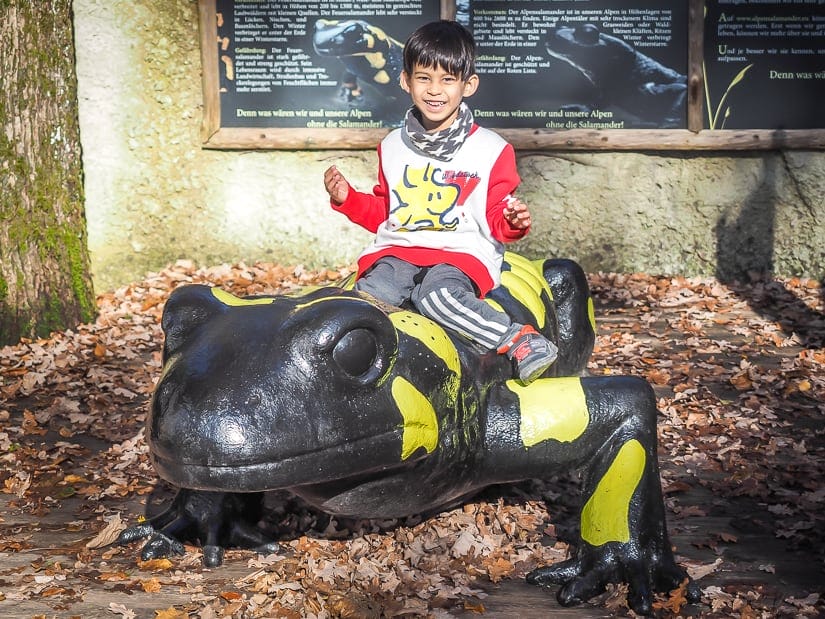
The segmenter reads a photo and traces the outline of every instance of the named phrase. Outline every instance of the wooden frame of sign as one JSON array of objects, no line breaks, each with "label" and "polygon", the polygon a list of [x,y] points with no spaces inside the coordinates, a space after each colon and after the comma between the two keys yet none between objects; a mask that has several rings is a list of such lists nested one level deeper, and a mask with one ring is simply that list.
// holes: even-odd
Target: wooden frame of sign
[{"label": "wooden frame of sign", "polygon": [[[792,90],[774,94],[775,108],[796,102],[791,120],[821,124],[820,114],[814,115],[815,103],[804,96],[807,85],[825,84],[825,72],[818,68],[825,58],[816,52],[818,37],[825,37],[825,24],[806,24],[804,15],[784,19],[811,30],[802,41],[810,50],[770,48],[782,33],[763,29],[757,39],[742,39],[744,25],[766,19],[726,6],[724,12],[711,0],[683,0],[675,13],[652,0],[624,0],[625,10],[606,0],[588,0],[593,11],[559,8],[572,3],[548,2],[547,10],[533,9],[542,3],[533,1],[523,17],[521,3],[465,0],[424,0],[418,4],[422,16],[388,18],[384,13],[417,4],[408,0],[378,0],[336,4],[327,0],[306,4],[316,9],[322,6],[359,7],[352,14],[321,21],[338,24],[347,19],[360,20],[374,8],[371,22],[407,30],[433,18],[464,19],[472,12],[480,60],[477,68],[489,93],[474,111],[477,119],[522,150],[629,150],[633,151],[825,149],[825,128],[797,128],[784,117],[763,119],[742,83],[765,89],[777,84]],[[299,3],[268,3],[248,0],[199,0],[204,109],[202,128],[203,147],[218,149],[373,149],[391,129],[380,113],[349,104],[305,106],[302,93],[331,92],[332,66],[318,66],[306,43],[310,39],[308,26],[294,26],[312,12],[293,9]],[[550,65],[544,57],[532,55],[526,39],[535,40],[547,34],[547,22],[572,20],[571,29],[601,10],[601,30],[621,35],[639,51],[660,47],[665,57],[674,60],[681,78],[680,119],[675,124],[661,115],[630,113],[626,119],[612,100],[602,108],[563,104],[542,92],[541,67]],[[577,101],[592,96],[594,78],[590,74],[587,80],[570,86],[570,93],[557,95]],[[762,83],[751,79],[763,57],[800,70],[765,69]],[[724,128],[732,118],[746,123],[751,109],[754,122],[790,128],[761,129]],[[298,92],[272,110],[260,101],[275,101],[280,92]],[[368,87],[374,106],[382,106],[389,97]],[[727,42],[740,40],[763,46],[758,49],[738,49]],[[705,83],[727,83],[727,90],[709,95]],[[657,101],[675,91],[670,84],[654,89]],[[618,99],[623,86],[618,81],[606,91]],[[233,10],[229,34],[221,6]],[[389,84],[386,75],[379,75],[372,86],[381,87]],[[279,62],[280,74],[268,76],[267,71]],[[703,32],[710,17],[714,32]],[[771,96],[757,89],[758,99]],[[513,109],[514,91],[521,98]],[[473,108],[479,93],[467,102]],[[304,49],[292,47],[300,40]],[[563,65],[554,65],[555,76]],[[591,123],[590,113],[600,115]],[[338,62],[337,57],[319,61]]]}]

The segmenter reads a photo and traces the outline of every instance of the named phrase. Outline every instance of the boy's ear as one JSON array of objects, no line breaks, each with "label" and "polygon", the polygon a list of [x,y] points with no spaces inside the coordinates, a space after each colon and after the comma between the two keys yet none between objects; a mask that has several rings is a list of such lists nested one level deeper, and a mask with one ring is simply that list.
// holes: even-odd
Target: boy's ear
[{"label": "boy's ear", "polygon": [[401,75],[400,73],[399,83],[401,87],[405,92],[409,93],[410,89],[408,80],[409,78],[406,72],[402,70]]},{"label": "boy's ear", "polygon": [[474,94],[478,88],[479,82],[479,78],[477,74],[473,74],[465,81],[464,88],[463,97],[468,97]]}]

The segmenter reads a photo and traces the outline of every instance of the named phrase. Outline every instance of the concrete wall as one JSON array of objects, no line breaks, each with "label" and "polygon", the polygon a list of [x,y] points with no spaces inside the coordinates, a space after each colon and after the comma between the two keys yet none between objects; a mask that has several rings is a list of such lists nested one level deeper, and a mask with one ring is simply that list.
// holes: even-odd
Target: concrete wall
[{"label": "concrete wall", "polygon": [[[204,264],[261,260],[318,267],[350,264],[370,236],[330,210],[321,179],[324,168],[335,162],[357,187],[369,190],[375,182],[376,160],[374,151],[245,152],[203,150],[199,132],[202,106],[196,0],[74,0],[88,226],[95,282],[98,291],[125,284],[182,257]],[[587,270],[640,271],[661,274],[740,274],[748,269],[769,270],[782,275],[825,276],[825,152],[796,152],[748,154],[518,153],[523,183],[519,194],[534,208],[534,231],[516,248],[530,256],[566,256],[579,260]]]}]

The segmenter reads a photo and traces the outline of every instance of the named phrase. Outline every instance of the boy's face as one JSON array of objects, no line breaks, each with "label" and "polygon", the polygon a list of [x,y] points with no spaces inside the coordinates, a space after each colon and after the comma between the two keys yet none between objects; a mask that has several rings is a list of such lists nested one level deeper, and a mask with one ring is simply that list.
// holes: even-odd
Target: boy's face
[{"label": "boy's face", "polygon": [[403,71],[400,80],[401,87],[411,95],[413,104],[421,113],[424,127],[427,132],[434,132],[449,127],[457,116],[459,106],[463,98],[471,96],[477,90],[479,78],[474,74],[464,81],[458,76],[449,73],[440,67],[425,67],[416,63],[410,76]]}]

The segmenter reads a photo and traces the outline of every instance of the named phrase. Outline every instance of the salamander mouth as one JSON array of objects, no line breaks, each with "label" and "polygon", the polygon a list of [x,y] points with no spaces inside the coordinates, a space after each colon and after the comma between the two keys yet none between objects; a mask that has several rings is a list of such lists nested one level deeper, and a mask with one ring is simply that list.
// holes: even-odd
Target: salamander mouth
[{"label": "salamander mouth", "polygon": [[350,441],[316,451],[279,458],[262,455],[259,462],[253,462],[215,465],[187,462],[151,451],[152,462],[159,476],[175,486],[196,490],[230,492],[257,492],[287,488],[303,485],[329,482],[359,474],[367,474],[390,469],[410,462],[417,458],[401,459],[401,441],[397,431],[390,431],[382,434]]}]

